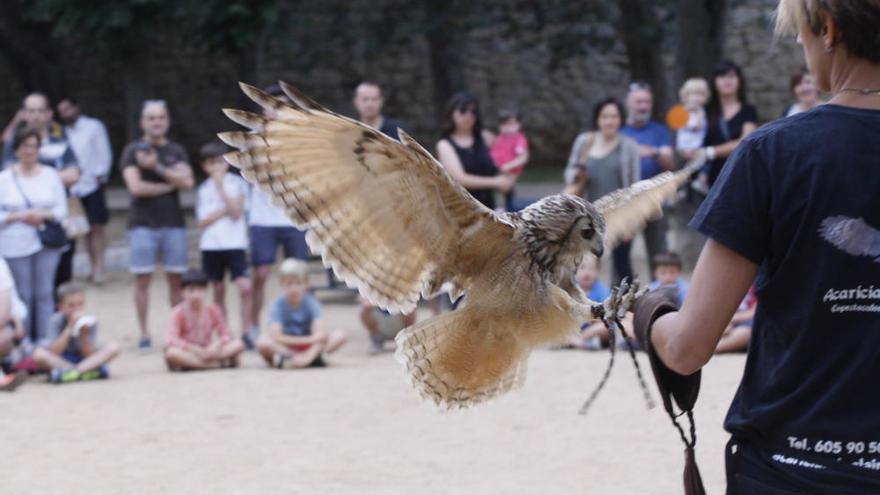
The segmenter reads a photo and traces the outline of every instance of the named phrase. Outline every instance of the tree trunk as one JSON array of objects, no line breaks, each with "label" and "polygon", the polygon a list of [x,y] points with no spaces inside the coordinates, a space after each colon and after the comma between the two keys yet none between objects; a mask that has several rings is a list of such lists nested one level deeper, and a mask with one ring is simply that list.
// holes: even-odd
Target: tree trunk
[{"label": "tree trunk", "polygon": [[662,60],[662,43],[663,39],[662,28],[659,18],[652,12],[651,3],[644,0],[618,0],[621,13],[621,30],[629,61],[632,80],[647,81],[653,89],[654,101],[654,117],[658,118],[665,113],[669,103],[669,88]]},{"label": "tree trunk", "polygon": [[46,94],[53,103],[66,96],[67,88],[61,57],[63,50],[58,40],[51,35],[52,28],[50,24],[25,20],[23,8],[20,2],[5,0],[0,2],[0,55],[4,56],[15,71],[15,75],[26,93],[38,91]]},{"label": "tree trunk", "polygon": [[679,26],[678,31],[676,66],[676,82],[678,86],[688,78],[697,77],[710,78],[714,67],[723,58],[724,48],[724,25],[728,4],[727,0],[679,0],[677,13]]},{"label": "tree trunk", "polygon": [[427,20],[430,25],[427,32],[427,37],[430,54],[430,65],[432,70],[435,107],[438,120],[443,117],[447,100],[455,93],[465,88],[464,73],[462,69],[461,54],[463,48],[461,38],[465,33],[455,26],[454,12],[461,13],[460,9],[443,0],[432,0],[427,3]]}]

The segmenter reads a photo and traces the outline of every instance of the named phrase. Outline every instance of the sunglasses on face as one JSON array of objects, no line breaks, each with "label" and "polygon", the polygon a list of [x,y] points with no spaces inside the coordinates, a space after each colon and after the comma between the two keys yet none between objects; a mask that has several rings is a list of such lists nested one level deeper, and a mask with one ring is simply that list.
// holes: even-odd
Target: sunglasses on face
[{"label": "sunglasses on face", "polygon": [[455,111],[461,114],[470,114],[475,116],[477,112],[475,108],[473,107],[466,107],[462,108],[459,108]]}]

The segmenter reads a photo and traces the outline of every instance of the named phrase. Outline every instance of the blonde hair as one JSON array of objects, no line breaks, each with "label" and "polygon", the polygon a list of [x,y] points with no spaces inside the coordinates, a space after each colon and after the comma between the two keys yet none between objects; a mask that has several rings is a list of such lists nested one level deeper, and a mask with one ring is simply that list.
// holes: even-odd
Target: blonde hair
[{"label": "blonde hair", "polygon": [[710,91],[709,86],[706,80],[702,78],[691,78],[686,80],[680,89],[679,96],[682,103],[684,103],[688,94],[693,93],[702,93],[706,98],[707,101],[710,96]]},{"label": "blonde hair", "polygon": [[821,28],[822,19],[820,13],[821,7],[820,0],[780,0],[775,15],[775,30],[778,35],[797,35],[799,29],[802,24],[806,23],[814,33],[818,32]]},{"label": "blonde hair", "polygon": [[280,265],[278,269],[279,275],[283,277],[286,276],[295,276],[303,278],[307,278],[308,272],[308,266],[306,262],[295,258],[286,258]]},{"label": "blonde hair", "polygon": [[825,22],[824,14],[828,14],[839,27],[840,35],[834,42],[840,41],[851,55],[869,60],[874,63],[880,63],[880,37],[877,37],[877,26],[880,22],[880,0],[780,0],[775,16],[775,28],[777,35],[796,35],[802,25],[806,25],[814,35],[819,35],[822,31]]}]

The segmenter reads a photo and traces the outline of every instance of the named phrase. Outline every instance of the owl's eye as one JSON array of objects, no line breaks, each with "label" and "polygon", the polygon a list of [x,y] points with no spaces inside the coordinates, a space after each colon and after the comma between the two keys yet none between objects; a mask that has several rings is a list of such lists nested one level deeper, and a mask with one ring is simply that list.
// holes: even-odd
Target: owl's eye
[{"label": "owl's eye", "polygon": [[594,230],[591,228],[585,228],[581,230],[581,235],[583,239],[588,240],[592,238],[594,234]]}]

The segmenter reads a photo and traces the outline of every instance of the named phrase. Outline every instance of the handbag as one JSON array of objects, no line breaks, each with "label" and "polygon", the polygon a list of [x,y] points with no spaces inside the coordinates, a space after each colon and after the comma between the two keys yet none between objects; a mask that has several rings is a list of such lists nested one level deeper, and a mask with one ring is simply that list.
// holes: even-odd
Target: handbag
[{"label": "handbag", "polygon": [[565,186],[562,193],[582,197],[585,191],[588,178],[586,171],[589,151],[593,144],[594,143],[596,134],[595,133],[590,135],[590,136],[579,151],[576,166],[578,169],[582,169],[583,173],[576,174],[574,182]]},{"label": "handbag", "polygon": [[81,200],[75,196],[68,196],[67,203],[68,214],[61,222],[65,232],[69,238],[74,239],[84,236],[90,232],[90,225]]},{"label": "handbag", "polygon": [[[69,239],[63,227],[59,221],[53,220],[45,220],[41,226],[37,228],[38,238],[45,248],[60,248],[65,246],[69,243]],[[13,170],[13,179],[18,190],[25,202],[28,209],[33,208],[32,204],[20,185],[16,174]]]}]

